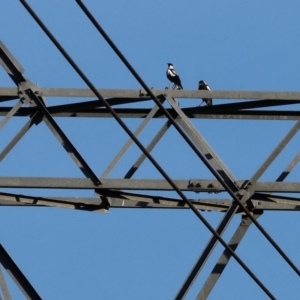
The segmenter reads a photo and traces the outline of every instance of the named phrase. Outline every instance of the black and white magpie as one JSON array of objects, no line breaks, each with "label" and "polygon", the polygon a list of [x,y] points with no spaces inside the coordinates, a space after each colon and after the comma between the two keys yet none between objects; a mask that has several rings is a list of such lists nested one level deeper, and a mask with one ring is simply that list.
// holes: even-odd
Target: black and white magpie
[{"label": "black and white magpie", "polygon": [[179,89],[183,89],[180,78],[178,74],[171,63],[168,63],[168,68],[166,72],[167,77],[174,85],[173,84],[172,89],[176,89],[175,88]]},{"label": "black and white magpie", "polygon": [[[198,90],[211,90],[209,86],[205,81],[201,80],[200,79],[198,86]],[[202,98],[202,99],[207,105],[208,106],[212,106],[212,99],[210,98]]]}]

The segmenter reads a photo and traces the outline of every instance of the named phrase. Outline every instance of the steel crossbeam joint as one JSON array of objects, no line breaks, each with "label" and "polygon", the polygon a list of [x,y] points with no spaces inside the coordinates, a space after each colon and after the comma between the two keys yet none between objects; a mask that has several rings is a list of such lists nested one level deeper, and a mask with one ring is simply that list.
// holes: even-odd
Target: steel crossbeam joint
[{"label": "steel crossbeam joint", "polygon": [[41,99],[45,106],[47,106],[46,104],[46,100],[42,96],[42,92],[40,88],[33,84],[30,80],[26,79],[25,81],[19,83],[18,86],[18,93],[22,102],[26,104],[27,103],[31,105],[29,106],[37,106],[30,95],[29,91],[33,93],[38,97]]}]

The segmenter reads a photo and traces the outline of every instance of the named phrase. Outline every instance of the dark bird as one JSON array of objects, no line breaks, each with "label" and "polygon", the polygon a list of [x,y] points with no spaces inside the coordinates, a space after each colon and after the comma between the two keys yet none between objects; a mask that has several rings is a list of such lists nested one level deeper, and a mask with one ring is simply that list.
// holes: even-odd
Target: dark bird
[{"label": "dark bird", "polygon": [[179,89],[183,89],[180,78],[178,74],[171,63],[168,63],[168,68],[166,72],[167,77],[174,85],[173,84],[172,89],[176,89],[175,88]]},{"label": "dark bird", "polygon": [[[201,80],[199,81],[198,90],[211,90],[209,86],[210,85],[207,85],[205,81]],[[212,103],[212,99],[210,98],[202,98],[202,100],[208,105],[206,106],[210,106],[214,105]]]}]

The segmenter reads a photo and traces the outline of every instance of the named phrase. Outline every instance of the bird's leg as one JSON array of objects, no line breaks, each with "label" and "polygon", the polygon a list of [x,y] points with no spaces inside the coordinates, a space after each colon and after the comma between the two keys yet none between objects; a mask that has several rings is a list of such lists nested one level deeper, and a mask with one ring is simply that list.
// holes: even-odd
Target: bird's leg
[{"label": "bird's leg", "polygon": [[198,106],[202,106],[202,105],[204,101],[202,98],[202,101],[200,105]]}]

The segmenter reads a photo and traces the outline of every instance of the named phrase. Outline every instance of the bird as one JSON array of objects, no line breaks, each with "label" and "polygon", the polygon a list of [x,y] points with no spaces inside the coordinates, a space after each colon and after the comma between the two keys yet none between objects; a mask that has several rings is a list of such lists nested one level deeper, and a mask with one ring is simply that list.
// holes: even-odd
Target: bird
[{"label": "bird", "polygon": [[[200,79],[198,86],[198,90],[211,90],[209,86],[205,81],[201,80]],[[210,106],[214,105],[212,103],[212,99],[210,98],[202,98],[202,100],[208,105],[206,106]],[[201,102],[200,106],[202,104]]]},{"label": "bird", "polygon": [[172,90],[173,89],[177,88],[178,90],[183,89],[180,78],[178,74],[174,68],[172,63],[168,63],[168,68],[166,72],[166,75],[169,80],[175,84],[172,86]]}]

